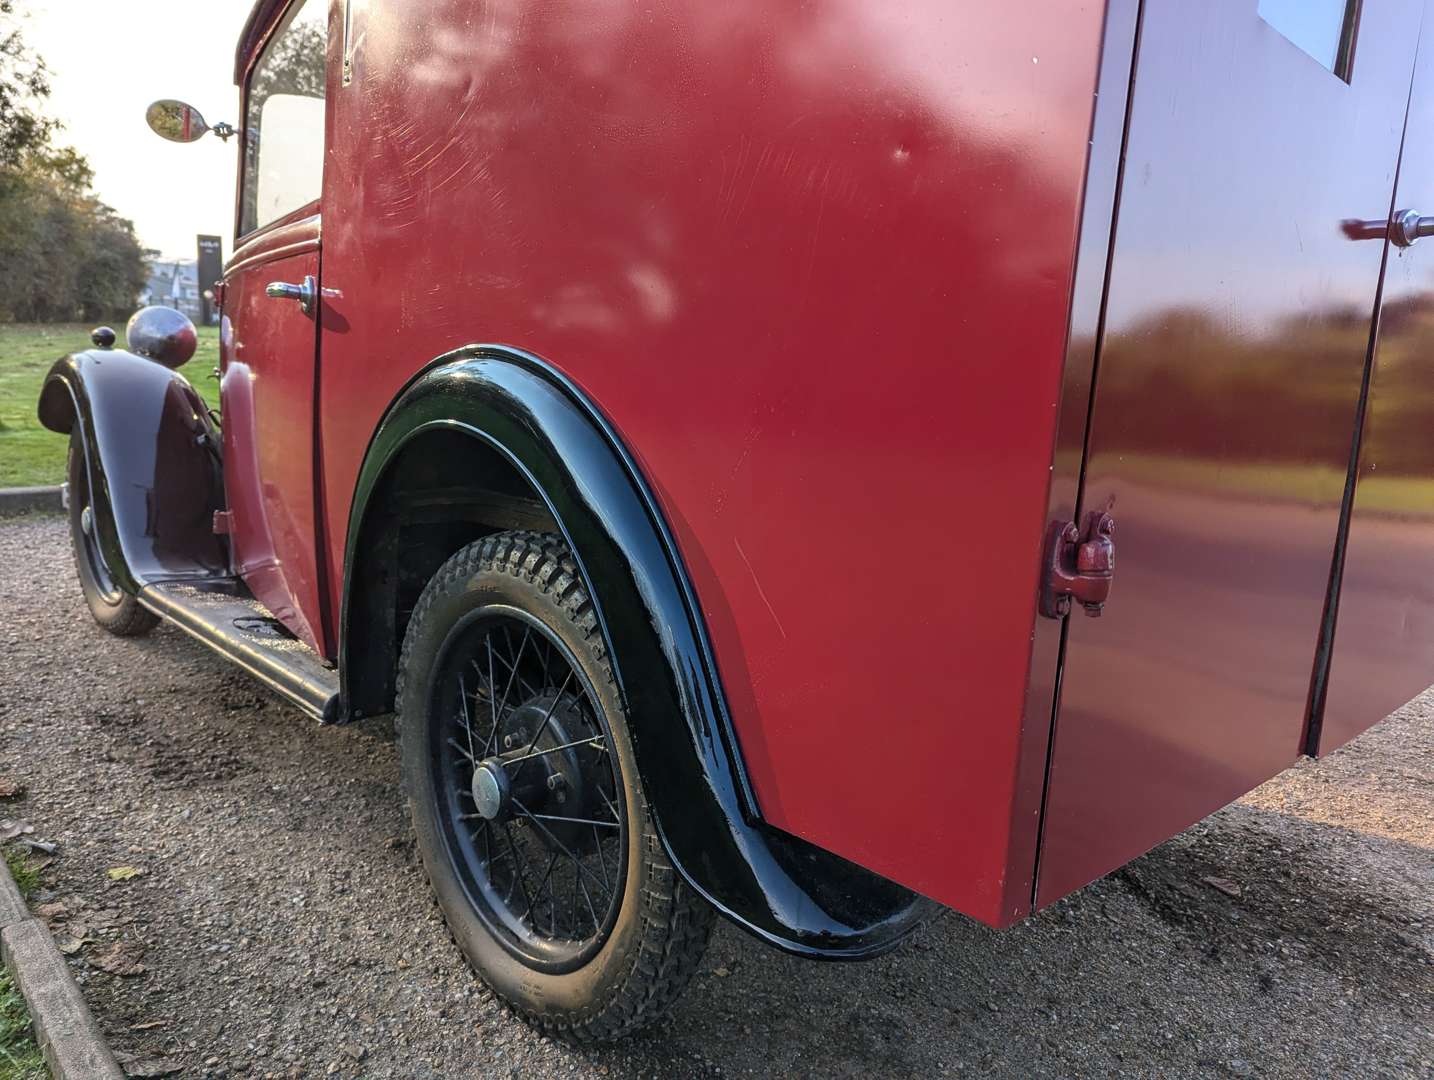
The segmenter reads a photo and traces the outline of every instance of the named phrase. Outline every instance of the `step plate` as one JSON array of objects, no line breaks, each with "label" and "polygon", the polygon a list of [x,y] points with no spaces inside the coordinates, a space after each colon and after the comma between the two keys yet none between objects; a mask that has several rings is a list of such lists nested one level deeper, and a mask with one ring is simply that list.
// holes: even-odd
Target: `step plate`
[{"label": "step plate", "polygon": [[250,673],[274,691],[322,723],[337,720],[339,675],[308,646],[296,638],[236,581],[195,584],[167,583],[146,586],[138,596],[140,603]]}]

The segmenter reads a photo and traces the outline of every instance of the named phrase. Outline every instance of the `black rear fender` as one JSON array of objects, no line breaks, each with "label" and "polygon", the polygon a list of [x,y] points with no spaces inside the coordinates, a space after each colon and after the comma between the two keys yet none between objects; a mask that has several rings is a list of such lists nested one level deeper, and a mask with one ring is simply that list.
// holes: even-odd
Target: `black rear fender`
[{"label": "black rear fender", "polygon": [[[499,461],[513,481],[483,495],[484,506],[506,498],[509,526],[530,527],[515,516],[525,501],[513,498],[520,481],[540,517],[561,532],[579,563],[627,709],[642,779],[666,849],[678,871],[728,917],[769,942],[804,955],[837,959],[876,956],[915,927],[927,904],[909,891],[823,850],[766,826],[747,782],[702,617],[675,543],[639,470],[606,419],[571,383],[535,357],[499,346],[471,346],[438,358],[406,388],[381,422],[361,469],[349,521],[340,652],[344,715],[389,708],[404,607],[399,590],[402,494],[391,480],[395,473],[432,478],[434,492],[465,501],[439,462],[415,462],[412,447],[424,446],[447,463],[466,460],[472,487],[491,490]],[[458,527],[448,536],[450,553],[475,533]],[[482,447],[469,457],[454,450],[454,437]],[[458,505],[454,517],[476,517]]]}]

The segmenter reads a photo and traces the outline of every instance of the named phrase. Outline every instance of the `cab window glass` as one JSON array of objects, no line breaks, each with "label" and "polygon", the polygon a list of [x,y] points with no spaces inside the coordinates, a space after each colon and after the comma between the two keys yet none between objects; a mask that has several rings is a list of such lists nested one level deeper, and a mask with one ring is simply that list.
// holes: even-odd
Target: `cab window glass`
[{"label": "cab window glass", "polygon": [[1359,9],[1359,0],[1259,0],[1257,10],[1260,16],[1295,45],[1345,81],[1349,80]]},{"label": "cab window glass", "polygon": [[250,76],[245,117],[245,152],[240,235],[248,233],[320,197],[324,148],[324,106],[327,35],[326,4],[321,0],[302,0],[294,5],[264,49]]}]

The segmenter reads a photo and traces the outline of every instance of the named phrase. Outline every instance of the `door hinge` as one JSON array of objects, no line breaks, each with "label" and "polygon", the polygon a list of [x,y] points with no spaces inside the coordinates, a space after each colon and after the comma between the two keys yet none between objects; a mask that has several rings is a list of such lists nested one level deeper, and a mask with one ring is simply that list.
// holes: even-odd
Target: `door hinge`
[{"label": "door hinge", "polygon": [[230,535],[232,531],[233,519],[231,511],[216,511],[213,515],[213,521],[212,530],[215,535]]},{"label": "door hinge", "polygon": [[1044,577],[1039,606],[1040,614],[1058,620],[1070,612],[1072,599],[1080,603],[1088,616],[1099,617],[1110,592],[1115,560],[1113,539],[1114,519],[1104,510],[1088,513],[1083,534],[1074,521],[1053,521],[1048,537]]}]

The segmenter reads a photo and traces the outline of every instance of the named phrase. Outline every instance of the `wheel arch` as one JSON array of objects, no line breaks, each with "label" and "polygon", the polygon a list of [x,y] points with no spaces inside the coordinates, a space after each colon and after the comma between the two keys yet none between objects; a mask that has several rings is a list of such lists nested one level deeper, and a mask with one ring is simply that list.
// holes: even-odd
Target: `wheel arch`
[{"label": "wheel arch", "polygon": [[97,348],[65,356],[54,364],[43,383],[35,411],[42,425],[58,434],[72,434],[78,429],[95,516],[98,547],[110,573],[125,592],[134,595],[145,585],[158,582],[221,576],[227,572],[227,549],[213,530],[213,512],[224,507],[218,435],[202,399],[182,375],[152,360],[122,350]]},{"label": "wheel arch", "polygon": [[[927,903],[902,888],[819,848],[766,826],[747,779],[699,606],[675,541],[633,457],[603,414],[569,379],[534,355],[500,345],[472,345],[434,359],[399,393],[374,434],[359,473],[347,531],[339,655],[344,717],[377,711],[392,702],[392,669],[399,650],[404,586],[398,555],[404,539],[404,493],[392,478],[434,467],[451,478],[453,466],[432,467],[433,450],[459,437],[482,449],[448,458],[476,465],[477,489],[501,476],[510,497],[515,476],[533,493],[525,513],[544,517],[573,551],[588,590],[628,713],[639,767],[665,848],[680,873],[725,915],[773,945],[820,958],[865,958],[888,950],[919,922]],[[508,526],[464,512],[453,550],[480,534]]]}]

